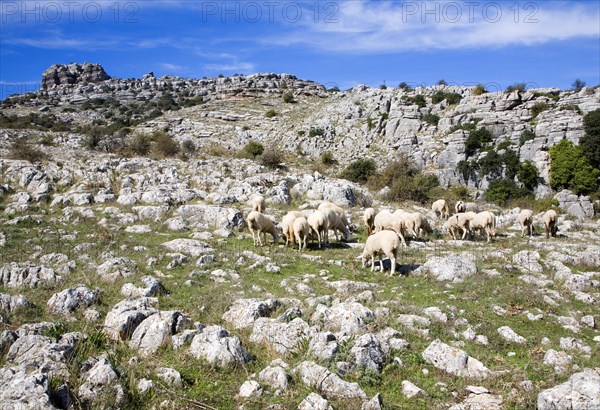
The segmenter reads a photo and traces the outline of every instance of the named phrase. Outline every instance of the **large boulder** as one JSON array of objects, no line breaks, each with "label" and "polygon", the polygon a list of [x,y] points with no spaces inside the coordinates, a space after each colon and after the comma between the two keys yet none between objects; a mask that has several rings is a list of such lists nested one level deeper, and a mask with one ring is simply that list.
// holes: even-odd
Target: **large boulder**
[{"label": "large boulder", "polygon": [[454,347],[449,346],[438,339],[436,339],[423,351],[422,355],[425,361],[431,364],[437,368],[445,371],[451,374],[462,377],[469,377],[479,379],[485,379],[493,373],[478,360],[470,356],[464,351]]},{"label": "large boulder", "polygon": [[85,374],[85,380],[78,390],[78,396],[81,401],[89,404],[93,403],[102,397],[103,400],[108,400],[118,405],[124,404],[126,400],[126,396],[122,387],[119,383],[119,375],[115,369],[106,357],[101,357],[98,359],[92,359],[93,365]]},{"label": "large boulder", "polygon": [[468,252],[464,252],[461,254],[452,254],[445,256],[440,256],[428,255],[425,263],[414,272],[417,273],[428,273],[434,276],[436,280],[441,281],[461,282],[466,278],[472,276],[478,271],[475,262],[475,255]]},{"label": "large boulder", "polygon": [[29,263],[22,265],[13,262],[0,267],[0,284],[5,287],[10,288],[15,288],[28,287],[32,288],[43,285],[51,286],[61,281],[62,277],[56,274],[52,268],[45,266],[40,266]]},{"label": "large boulder", "polygon": [[326,398],[340,400],[353,400],[366,401],[368,398],[366,394],[357,383],[346,382],[328,369],[310,361],[304,361],[298,365],[295,371],[298,375],[303,383],[308,386],[315,389]]},{"label": "large boulder", "polygon": [[40,372],[28,373],[22,368],[18,367],[2,367],[0,370],[0,407],[3,409],[14,409],[27,408],[39,410],[53,410],[58,409],[52,403],[50,396],[49,381],[49,376]]},{"label": "large boulder", "polygon": [[538,410],[583,410],[600,408],[600,368],[594,369],[585,369],[581,372],[574,374],[565,382],[549,389],[544,390],[538,394],[537,405]]},{"label": "large boulder", "polygon": [[566,190],[562,190],[553,197],[558,200],[560,208],[564,210],[568,213],[580,219],[592,218],[594,214],[594,209],[593,204],[588,196],[576,196],[572,191]]},{"label": "large boulder", "polygon": [[253,299],[238,299],[232,304],[222,317],[223,320],[232,324],[235,329],[239,329],[252,327],[258,318],[268,316],[276,310],[279,305],[278,300],[269,299],[265,300]]},{"label": "large boulder", "polygon": [[42,88],[47,89],[57,85],[64,85],[86,83],[94,83],[108,80],[111,78],[99,64],[87,63],[80,64],[72,63],[67,65],[57,64],[51,66],[42,74]]},{"label": "large boulder", "polygon": [[163,345],[170,342],[172,335],[178,333],[185,327],[193,325],[191,319],[187,316],[177,311],[162,311],[148,317],[139,324],[133,333],[128,346],[133,349],[137,349],[142,356],[148,356],[154,353]]},{"label": "large boulder", "polygon": [[54,375],[61,375],[68,378],[68,371],[67,362],[73,351],[74,345],[71,341],[62,339],[58,341],[49,337],[38,335],[26,335],[18,338],[11,346],[7,354],[6,359],[7,363],[14,364],[29,372],[39,371],[45,373],[51,373]]},{"label": "large boulder", "polygon": [[125,300],[118,303],[109,311],[105,319],[103,332],[111,339],[116,341],[129,339],[139,324],[149,316],[154,315],[157,311],[151,306],[149,298],[141,298],[136,300]]},{"label": "large boulder", "polygon": [[250,339],[254,343],[267,343],[272,349],[281,354],[286,354],[294,351],[300,342],[305,338],[309,338],[312,332],[310,327],[305,321],[300,318],[296,318],[288,323],[283,322],[276,319],[260,318],[255,321]]},{"label": "large boulder", "polygon": [[60,292],[55,294],[48,300],[47,305],[49,311],[56,314],[66,316],[80,308],[85,308],[97,304],[98,298],[99,290],[91,290],[84,286],[77,286],[79,287],[66,289]]},{"label": "large boulder", "polygon": [[29,303],[25,297],[21,295],[14,296],[8,294],[0,293],[0,313],[9,313],[24,307],[28,305]]},{"label": "large boulder", "polygon": [[243,347],[239,338],[234,336],[230,336],[227,330],[219,326],[208,326],[195,335],[189,349],[189,354],[195,357],[204,359],[212,365],[219,366],[226,366],[236,364],[244,364],[249,360],[249,356]]},{"label": "large boulder", "polygon": [[200,204],[181,205],[175,212],[176,215],[179,215],[185,218],[192,224],[198,224],[220,228],[227,228],[231,229],[236,228],[243,228],[245,225],[244,217],[240,211],[234,208],[223,207]]},{"label": "large boulder", "polygon": [[356,302],[348,302],[346,303],[337,303],[330,307],[321,304],[317,306],[314,313],[311,318],[311,322],[322,323],[325,329],[342,332],[348,334],[358,335],[364,333],[367,324],[371,322],[376,318],[372,311],[361,304]]}]

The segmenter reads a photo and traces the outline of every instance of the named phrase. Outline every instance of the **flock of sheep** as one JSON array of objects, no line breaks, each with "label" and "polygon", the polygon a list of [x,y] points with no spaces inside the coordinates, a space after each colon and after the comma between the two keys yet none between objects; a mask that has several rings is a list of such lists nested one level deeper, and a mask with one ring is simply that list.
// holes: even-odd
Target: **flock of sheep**
[{"label": "flock of sheep", "polygon": [[[397,255],[402,243],[406,246],[405,235],[408,234],[414,238],[418,238],[424,233],[434,233],[426,217],[418,212],[411,213],[400,210],[393,211],[381,210],[378,214],[374,208],[367,208],[363,215],[363,220],[368,236],[361,256],[363,268],[370,257],[371,271],[375,269],[375,256],[379,256],[380,270],[383,272],[382,255],[391,260],[391,273],[395,272]],[[350,226],[344,210],[331,202],[322,202],[316,210],[290,211],[282,218],[281,229],[286,239],[286,246],[291,242],[294,247],[297,242],[299,250],[306,249],[309,238],[317,241],[319,249],[329,242],[329,231],[333,230],[336,241],[339,241],[338,232],[342,233],[347,242],[350,238]],[[448,231],[455,241],[459,236],[463,241],[467,235],[486,234],[488,243],[496,234],[496,217],[491,211],[478,212],[474,204],[466,204],[459,200],[455,205],[455,214],[450,216],[447,201],[441,198],[432,204],[432,210],[438,219],[445,219]],[[252,210],[246,218],[247,225],[252,235],[255,246],[262,246],[266,239],[266,234],[272,235],[274,244],[279,244],[280,231],[273,221],[264,214],[266,207],[264,196],[255,196],[252,202]],[[518,220],[522,228],[522,237],[533,234],[533,210],[524,209],[520,212]],[[557,235],[557,212],[549,209],[543,216],[546,238]]]}]

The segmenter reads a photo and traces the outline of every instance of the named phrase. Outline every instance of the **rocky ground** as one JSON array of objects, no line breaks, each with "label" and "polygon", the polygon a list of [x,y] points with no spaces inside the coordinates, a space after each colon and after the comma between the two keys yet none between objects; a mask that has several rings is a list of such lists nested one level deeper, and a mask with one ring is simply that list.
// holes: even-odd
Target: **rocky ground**
[{"label": "rocky ground", "polygon": [[[8,406],[26,403],[30,408],[302,408],[437,408],[470,409],[537,408],[595,408],[600,406],[600,310],[600,222],[561,216],[558,238],[547,239],[541,234],[540,215],[536,216],[537,236],[522,239],[516,221],[518,210],[496,210],[500,233],[493,242],[448,240],[440,221],[428,240],[414,240],[402,251],[399,270],[392,276],[362,269],[358,259],[366,234],[360,222],[361,209],[373,198],[355,184],[293,169],[271,171],[249,160],[213,158],[187,161],[128,158],[51,148],[54,161],[33,165],[24,161],[2,159],[0,235],[0,275],[1,353],[0,402]],[[324,198],[344,206],[357,228],[350,243],[334,241],[328,249],[300,251],[281,245],[255,248],[242,221],[253,193],[262,193],[268,200],[267,214],[279,220],[288,209],[316,207]],[[429,209],[412,207],[435,220]]]},{"label": "rocky ground", "polygon": [[[516,149],[521,160],[533,160],[547,182],[548,148],[565,137],[575,142],[583,135],[582,115],[600,107],[600,88],[586,88],[578,93],[549,89],[473,95],[473,89],[441,86],[415,90],[357,88],[339,93],[289,75],[263,74],[194,80],[148,75],[140,79],[114,79],[96,65],[53,66],[44,73],[42,90],[2,102],[0,140],[0,408],[313,409],[600,409],[600,222],[589,199],[563,191],[555,196],[561,206],[558,237],[545,239],[539,213],[535,215],[536,235],[521,239],[517,218],[520,210],[477,204],[496,213],[499,234],[490,244],[481,240],[453,241],[429,209],[410,203],[385,203],[380,195],[333,175],[354,158],[373,157],[383,164],[404,151],[444,184],[461,180],[454,167],[463,158],[469,123],[476,122],[494,130],[494,144]],[[354,228],[351,240],[300,251],[280,244],[255,247],[244,222],[253,194],[265,195],[268,215],[278,222],[290,209],[313,209],[326,199],[345,208]],[[366,236],[360,217],[365,206],[419,211],[429,218],[435,231],[424,239],[412,239],[400,253],[398,270],[392,276],[363,269],[359,258]],[[161,130],[180,142],[190,140],[198,149],[178,159],[119,155],[120,139]],[[272,170],[235,154],[250,140],[287,150],[286,167]],[[42,149],[46,159],[36,163],[10,158],[21,144]],[[319,153],[332,150],[338,163],[322,174],[315,170]],[[438,90],[462,95],[459,104],[432,101]],[[93,135],[102,137],[94,150],[85,148]],[[485,188],[485,179],[465,182],[472,188]],[[521,141],[524,130],[535,130],[535,138]],[[424,120],[427,113],[439,116],[436,126]],[[415,104],[416,95],[424,95],[425,107]],[[283,94],[291,93],[295,102],[284,102]],[[544,183],[537,194],[549,192]]]}]

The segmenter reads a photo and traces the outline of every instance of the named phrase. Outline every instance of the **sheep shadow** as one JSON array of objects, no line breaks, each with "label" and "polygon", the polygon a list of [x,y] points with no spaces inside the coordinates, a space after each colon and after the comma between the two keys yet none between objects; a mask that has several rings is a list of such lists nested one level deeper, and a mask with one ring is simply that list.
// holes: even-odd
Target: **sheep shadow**
[{"label": "sheep shadow", "polygon": [[[422,265],[418,264],[408,264],[404,265],[397,262],[395,272],[399,272],[401,276],[409,276],[409,274],[417,269]],[[389,259],[385,259],[380,262],[383,264],[384,273],[390,271],[391,267],[391,262]],[[375,265],[375,272],[379,272],[380,263],[376,258]]]}]

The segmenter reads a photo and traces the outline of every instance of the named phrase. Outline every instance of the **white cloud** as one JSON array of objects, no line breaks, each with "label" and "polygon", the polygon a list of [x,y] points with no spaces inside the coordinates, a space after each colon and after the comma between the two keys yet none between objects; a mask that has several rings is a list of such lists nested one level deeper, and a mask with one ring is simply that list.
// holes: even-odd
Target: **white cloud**
[{"label": "white cloud", "polygon": [[161,69],[169,71],[173,73],[178,73],[185,72],[189,71],[189,67],[170,63],[159,63],[158,65]]},{"label": "white cloud", "polygon": [[204,65],[204,68],[211,71],[240,71],[244,72],[253,71],[255,68],[255,64],[246,62],[238,62],[240,63],[222,64],[208,64]]},{"label": "white cloud", "polygon": [[[488,2],[470,3],[442,1],[428,2],[376,2],[361,0],[339,3],[339,11],[336,16],[337,23],[316,22],[306,19],[294,26],[290,24],[285,28],[292,28],[290,34],[265,37],[261,40],[269,44],[283,46],[304,44],[316,49],[345,53],[367,54],[421,50],[496,47],[515,45],[531,45],[582,37],[600,37],[600,9],[595,2],[584,3],[562,2],[532,2],[528,3]],[[525,4],[530,4],[537,8],[525,9]],[[511,8],[516,4],[520,9]]]}]

